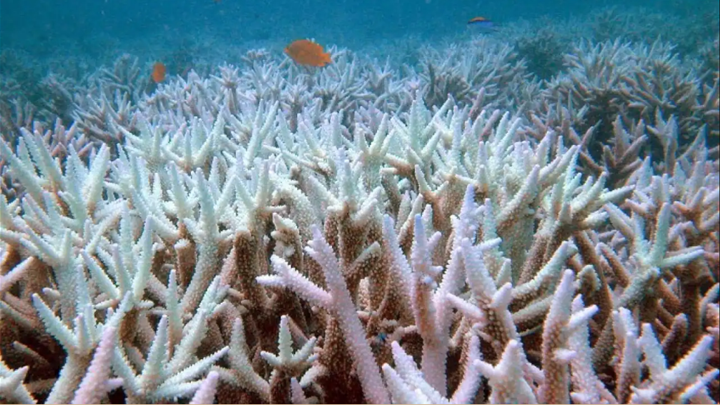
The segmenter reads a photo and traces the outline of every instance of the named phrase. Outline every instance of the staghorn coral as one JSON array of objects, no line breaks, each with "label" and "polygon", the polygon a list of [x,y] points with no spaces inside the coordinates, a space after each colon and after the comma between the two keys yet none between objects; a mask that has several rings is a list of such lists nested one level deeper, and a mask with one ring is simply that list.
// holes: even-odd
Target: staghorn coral
[{"label": "staghorn coral", "polygon": [[425,84],[423,89],[424,101],[428,106],[441,106],[449,96],[463,104],[471,103],[480,96],[486,104],[506,108],[514,103],[510,100],[525,99],[519,96],[518,84],[527,81],[530,75],[527,71],[526,62],[517,55],[509,45],[491,38],[477,38],[462,47],[458,44],[453,44],[441,50],[427,47],[423,53],[421,64],[424,68],[421,77]]},{"label": "staghorn coral", "polygon": [[559,73],[563,65],[562,56],[565,52],[567,45],[563,39],[558,37],[555,30],[546,27],[534,32],[529,33],[518,38],[515,44],[515,48],[519,56],[523,58],[526,62],[528,71],[534,74],[542,80],[546,80]]},{"label": "staghorn coral", "polygon": [[658,39],[673,40],[681,54],[691,54],[700,50],[704,41],[717,35],[718,28],[714,22],[718,17],[720,11],[716,5],[709,6],[701,14],[690,9],[691,5],[677,4],[674,11],[667,12],[641,7],[607,7],[591,13],[589,26],[590,32],[588,36],[599,42],[621,39],[639,43],[650,43]]},{"label": "staghorn coral", "polygon": [[[636,47],[616,41],[599,44],[590,49],[587,44],[581,45],[574,54],[566,55],[566,61],[569,65],[569,72],[554,79],[544,91],[547,101],[537,110],[532,112],[533,121],[554,129],[580,143],[578,135],[570,135],[570,131],[577,130],[586,133],[582,141],[589,149],[589,157],[583,159],[599,161],[603,158],[605,145],[612,144],[613,135],[617,139],[618,125],[630,127],[631,133],[639,132],[632,129],[637,126],[650,125],[656,128],[649,133],[656,135],[667,125],[666,120],[671,119],[677,128],[674,135],[675,149],[682,153],[700,137],[711,145],[716,145],[717,85],[709,86],[697,79],[697,72],[681,64],[672,50],[662,43],[656,42],[650,47]],[[666,155],[665,136],[653,136],[642,141],[647,144],[642,148],[658,162]],[[627,140],[632,144],[638,137],[634,136]]]},{"label": "staghorn coral", "polygon": [[[11,402],[104,402],[116,398],[130,402],[218,401],[223,402],[550,402],[705,401],[717,387],[709,384],[716,371],[715,358],[718,244],[718,165],[700,140],[679,156],[666,140],[666,166],[632,163],[620,180],[610,171],[580,173],[588,146],[509,114],[446,101],[430,111],[419,93],[406,112],[345,114],[305,104],[290,114],[291,104],[257,100],[234,70],[225,70],[215,81],[192,76],[161,86],[177,108],[154,101],[162,92],[146,97],[139,107],[135,132],[121,125],[116,156],[104,145],[83,156],[72,144],[63,160],[53,158],[54,145],[39,132],[22,131],[16,145],[0,142],[9,175],[24,191],[14,198],[0,197],[1,396]],[[650,134],[642,125],[632,132],[672,140],[672,116]],[[262,100],[282,97],[280,93],[263,93]]]},{"label": "staghorn coral", "polygon": [[65,94],[68,108],[39,111],[18,97],[3,103],[0,136],[0,402],[316,403],[321,402],[471,403],[544,402],[603,403],[632,402],[709,402],[718,396],[718,224],[717,75],[701,74],[701,64],[682,60],[664,43],[572,43],[578,54],[566,54],[567,69],[546,83],[528,79],[528,64],[497,38],[474,38],[442,50],[422,48],[419,65],[401,66],[391,57],[381,63],[362,54],[331,47],[334,64],[322,70],[301,68],[265,49],[230,53],[238,58],[211,71],[196,55],[176,54],[177,75],[157,86],[147,84],[146,63],[125,54],[112,67],[84,77],[46,79]]}]

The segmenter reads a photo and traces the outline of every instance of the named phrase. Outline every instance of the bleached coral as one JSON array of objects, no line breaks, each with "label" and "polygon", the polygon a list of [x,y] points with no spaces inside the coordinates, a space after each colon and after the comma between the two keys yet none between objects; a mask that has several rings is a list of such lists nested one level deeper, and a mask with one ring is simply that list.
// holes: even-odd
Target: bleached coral
[{"label": "bleached coral", "polygon": [[[0,140],[0,156],[21,193],[0,196],[0,393],[7,402],[83,402],[121,399],[131,402],[391,402],[433,403],[500,402],[601,402],[707,400],[717,371],[718,164],[700,138],[676,154],[676,117],[660,115],[652,127],[615,125],[617,161],[595,162],[586,142],[548,123],[443,97],[441,104],[384,78],[382,69],[364,77],[352,73],[359,62],[346,53],[335,68],[313,73],[290,68],[288,78],[278,73],[281,67],[263,59],[252,60],[253,70],[242,72],[227,66],[212,80],[195,74],[163,84],[153,95],[141,99],[132,119],[111,120],[114,134],[108,141],[87,126],[84,133],[109,142],[85,154],[69,144],[64,160],[53,155],[54,146],[38,133],[24,131],[16,146]],[[649,135],[664,140],[664,166],[630,156]],[[318,97],[313,101],[302,96],[308,90]]]}]

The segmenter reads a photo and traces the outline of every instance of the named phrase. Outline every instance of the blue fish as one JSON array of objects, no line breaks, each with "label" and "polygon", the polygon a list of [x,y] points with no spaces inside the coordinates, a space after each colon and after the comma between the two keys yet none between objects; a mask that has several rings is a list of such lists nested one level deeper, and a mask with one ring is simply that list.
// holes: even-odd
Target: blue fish
[{"label": "blue fish", "polygon": [[474,17],[467,22],[467,26],[475,31],[481,32],[483,33],[496,32],[497,30],[496,24],[491,20],[484,17]]}]

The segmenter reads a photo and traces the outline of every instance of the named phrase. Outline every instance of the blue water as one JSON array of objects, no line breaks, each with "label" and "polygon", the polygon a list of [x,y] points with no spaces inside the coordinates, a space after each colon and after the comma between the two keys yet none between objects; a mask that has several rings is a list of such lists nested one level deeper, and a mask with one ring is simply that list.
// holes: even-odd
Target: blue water
[{"label": "blue water", "polygon": [[312,37],[321,42],[350,48],[410,36],[431,40],[462,33],[469,18],[481,15],[506,24],[522,19],[559,18],[584,15],[598,9],[615,6],[621,9],[644,6],[648,12],[665,14],[670,18],[686,17],[695,14],[712,16],[717,14],[718,2],[714,0],[672,1],[584,1],[562,0],[547,1],[519,0],[510,1],[428,0],[385,1],[381,0],[286,0],[264,1],[232,0],[164,0],[150,1],[128,0],[1,0],[0,5],[0,48],[20,49],[34,55],[107,52],[110,40],[115,51],[138,50],[138,42],[157,52],[167,51],[189,40],[211,42],[218,41],[224,45],[240,45],[253,41],[287,42],[297,38]]}]

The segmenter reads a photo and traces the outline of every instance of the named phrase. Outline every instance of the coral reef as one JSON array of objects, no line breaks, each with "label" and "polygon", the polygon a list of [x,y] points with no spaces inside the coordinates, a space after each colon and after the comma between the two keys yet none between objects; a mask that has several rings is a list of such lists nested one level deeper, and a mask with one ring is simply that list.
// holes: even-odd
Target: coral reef
[{"label": "coral reef", "polygon": [[[563,138],[550,131],[539,141],[521,137],[521,119],[488,110],[469,120],[470,107],[458,108],[449,100],[433,113],[417,98],[406,115],[382,116],[375,133],[360,128],[371,124],[358,115],[353,135],[341,124],[338,112],[328,112],[318,125],[313,124],[312,109],[302,110],[294,133],[277,105],[241,104],[237,114],[230,113],[232,95],[217,81],[215,94],[224,100],[219,110],[201,107],[217,98],[209,94],[178,115],[163,112],[161,104],[145,103],[137,135],[119,126],[125,137],[114,160],[107,145],[83,159],[71,144],[63,166],[41,136],[24,131],[16,147],[0,142],[0,152],[26,193],[10,202],[0,198],[2,257],[4,395],[11,401],[81,402],[102,400],[106,391],[134,402],[167,401],[215,391],[219,402],[319,400],[325,402],[468,402],[487,394],[490,401],[604,401],[704,399],[712,373],[713,303],[717,301],[717,207],[718,183],[717,160],[709,160],[702,140],[677,158],[674,177],[656,176],[647,158],[620,187],[606,189],[607,173],[583,178],[577,171],[581,145],[566,146]],[[173,83],[160,90],[182,101],[206,82],[198,77],[192,84]],[[649,377],[640,373],[641,363],[652,369]]]},{"label": "coral reef", "polygon": [[538,78],[546,80],[559,73],[562,67],[562,56],[565,52],[563,45],[553,30],[547,28],[539,30],[534,36],[527,36],[519,38],[515,46],[518,53],[521,57],[527,61],[529,71],[535,74]]},{"label": "coral reef", "polygon": [[[12,90],[0,97],[0,399],[8,403],[625,403],[711,402],[718,397],[720,261],[720,169],[717,143],[719,114],[717,65],[683,61],[665,41],[642,44],[620,41],[574,42],[575,51],[564,54],[565,68],[543,82],[532,78],[528,56],[538,45],[516,48],[494,38],[476,38],[445,48],[422,48],[417,66],[376,61],[358,52],[329,47],[334,63],[322,69],[300,67],[263,48],[243,53],[238,64],[225,64],[208,72],[190,70],[155,85],[145,74],[150,63],[127,55],[79,80],[54,80],[52,94],[64,94],[67,110],[40,106]],[[177,65],[198,64],[178,51]]]}]

